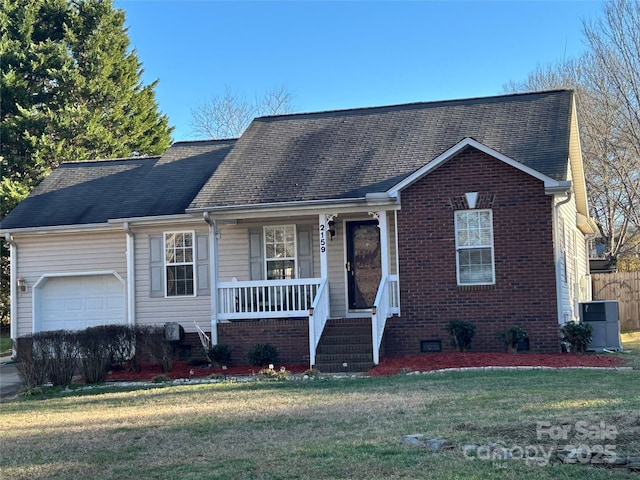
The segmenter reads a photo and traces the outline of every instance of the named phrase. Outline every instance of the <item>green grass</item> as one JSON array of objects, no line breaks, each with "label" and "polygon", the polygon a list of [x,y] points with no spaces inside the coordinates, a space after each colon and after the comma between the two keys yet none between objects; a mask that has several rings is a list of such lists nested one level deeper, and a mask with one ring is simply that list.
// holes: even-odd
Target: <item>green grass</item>
[{"label": "green grass", "polygon": [[12,352],[12,342],[11,342],[9,330],[2,329],[0,332],[0,356],[9,356]]},{"label": "green grass", "polygon": [[[461,444],[500,441],[509,446],[554,445],[550,438],[537,438],[537,422],[569,426],[575,431],[562,443],[579,441],[575,435],[576,421],[599,428],[603,425],[616,427],[616,452],[620,454],[640,453],[640,371],[563,370],[559,371],[468,372],[379,378],[167,386],[132,391],[96,390],[29,398],[3,404],[0,410],[0,472],[3,479],[33,478],[96,479],[405,479],[416,478],[473,479],[497,478],[584,479],[639,478],[624,472],[581,465],[534,465],[519,461],[500,462],[466,459],[459,449]],[[437,454],[403,444],[403,436],[416,433],[446,439],[457,449]],[[588,445],[602,444],[603,440],[587,440]]]}]

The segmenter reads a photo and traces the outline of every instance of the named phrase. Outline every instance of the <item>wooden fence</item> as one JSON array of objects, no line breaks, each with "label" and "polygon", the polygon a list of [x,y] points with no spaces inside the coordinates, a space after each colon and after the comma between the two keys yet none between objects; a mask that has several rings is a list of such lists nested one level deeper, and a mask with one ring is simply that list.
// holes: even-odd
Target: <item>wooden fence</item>
[{"label": "wooden fence", "polygon": [[621,332],[640,331],[640,271],[628,272],[604,273],[592,274],[592,291],[594,300],[617,300],[619,307],[620,328]]}]

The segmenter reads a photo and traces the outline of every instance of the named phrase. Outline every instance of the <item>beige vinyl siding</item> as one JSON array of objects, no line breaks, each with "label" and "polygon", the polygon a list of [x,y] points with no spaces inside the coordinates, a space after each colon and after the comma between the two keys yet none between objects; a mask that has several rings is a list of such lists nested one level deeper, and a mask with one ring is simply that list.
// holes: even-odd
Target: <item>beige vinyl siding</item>
[{"label": "beige vinyl siding", "polygon": [[224,282],[230,281],[235,278],[240,281],[246,281],[250,280],[249,262],[249,227],[245,225],[219,225],[220,235],[218,242],[218,277],[219,281]]},{"label": "beige vinyl siding", "polygon": [[566,269],[566,279],[564,272],[560,271],[558,277],[560,281],[560,307],[561,323],[567,319],[578,320],[579,316],[578,302],[589,300],[581,290],[581,279],[588,275],[587,264],[587,250],[585,237],[576,226],[576,203],[573,196],[569,202],[559,207],[558,216],[558,224],[564,224],[564,229],[558,228],[558,235],[564,234],[563,238],[558,239],[558,248],[565,247],[566,266],[562,261],[558,262],[558,269]]},{"label": "beige vinyl siding", "polygon": [[17,275],[24,278],[28,286],[27,292],[17,294],[17,312],[18,322],[16,335],[20,336],[32,333],[33,319],[33,286],[44,274],[79,273],[105,271],[114,271],[126,280],[126,233],[120,229],[112,232],[94,232],[56,233],[25,235],[13,234],[18,250],[18,258]]},{"label": "beige vinyl siding", "polygon": [[194,321],[204,330],[209,331],[211,323],[211,295],[175,297],[150,297],[150,235],[161,235],[166,232],[187,231],[193,231],[198,235],[208,235],[209,229],[205,221],[200,222],[186,223],[152,227],[144,226],[133,226],[135,238],[136,306],[136,323],[142,325],[163,324],[167,322],[177,322],[181,324],[187,333],[196,331]]}]

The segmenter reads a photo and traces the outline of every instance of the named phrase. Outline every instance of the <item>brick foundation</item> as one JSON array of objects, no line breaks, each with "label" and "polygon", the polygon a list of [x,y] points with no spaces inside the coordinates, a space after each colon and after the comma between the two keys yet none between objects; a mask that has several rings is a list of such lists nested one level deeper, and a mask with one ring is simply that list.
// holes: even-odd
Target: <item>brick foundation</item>
[{"label": "brick foundation", "polygon": [[266,319],[264,320],[234,322],[218,324],[218,343],[230,345],[231,353],[231,365],[248,365],[248,352],[256,343],[269,343],[276,347],[279,353],[279,363],[301,364],[309,362],[309,347],[308,324],[307,320],[279,319]]}]

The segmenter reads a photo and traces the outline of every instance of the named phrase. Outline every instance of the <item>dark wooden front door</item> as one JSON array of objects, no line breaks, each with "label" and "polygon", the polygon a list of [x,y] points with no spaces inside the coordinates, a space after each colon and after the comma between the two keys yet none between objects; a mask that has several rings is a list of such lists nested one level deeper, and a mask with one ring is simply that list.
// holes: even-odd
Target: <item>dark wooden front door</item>
[{"label": "dark wooden front door", "polygon": [[368,221],[346,222],[347,244],[347,262],[346,266],[348,278],[348,304],[350,310],[368,309],[373,307],[381,277],[381,266],[380,237],[378,221]]}]

